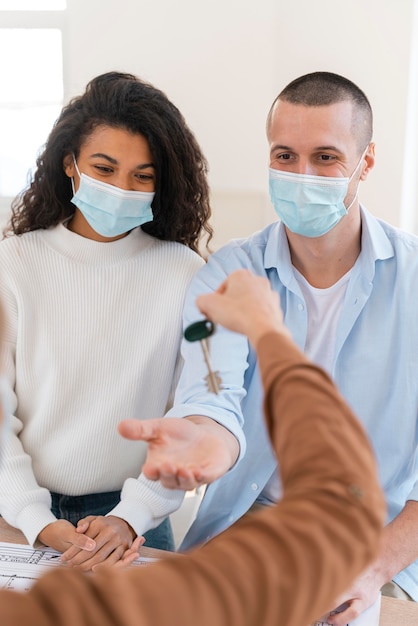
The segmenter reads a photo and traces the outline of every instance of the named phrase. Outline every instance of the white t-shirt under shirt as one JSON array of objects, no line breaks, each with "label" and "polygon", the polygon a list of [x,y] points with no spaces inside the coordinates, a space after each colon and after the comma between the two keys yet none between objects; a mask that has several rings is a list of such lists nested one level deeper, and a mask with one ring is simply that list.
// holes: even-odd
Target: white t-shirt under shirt
[{"label": "white t-shirt under shirt", "polygon": [[[331,375],[332,371],[337,327],[351,271],[351,269],[333,285],[323,289],[313,287],[297,269],[293,268],[294,273],[303,295],[307,309],[308,327],[304,352],[312,361],[321,366]],[[281,493],[280,482],[275,472],[266,485],[261,496],[274,503],[280,498]]]},{"label": "white t-shirt under shirt", "polygon": [[295,276],[304,297],[308,316],[308,329],[304,352],[312,361],[321,366],[331,375],[332,371],[337,328],[348,283],[350,276],[351,270],[344,275],[332,286],[322,289],[313,287],[300,272],[294,269]]}]

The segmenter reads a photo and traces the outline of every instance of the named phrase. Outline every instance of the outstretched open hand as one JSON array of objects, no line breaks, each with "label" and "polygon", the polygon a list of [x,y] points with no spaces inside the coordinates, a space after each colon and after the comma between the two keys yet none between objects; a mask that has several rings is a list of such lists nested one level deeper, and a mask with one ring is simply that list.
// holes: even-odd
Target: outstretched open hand
[{"label": "outstretched open hand", "polygon": [[239,446],[235,437],[228,430],[211,419],[201,416],[190,416],[185,418],[160,418],[141,421],[132,419],[122,421],[118,428],[120,434],[126,438],[136,440],[142,440],[148,443],[147,457],[142,469],[143,474],[150,480],[159,480],[165,488],[189,490],[213,481],[223,475],[235,463],[239,450]]}]

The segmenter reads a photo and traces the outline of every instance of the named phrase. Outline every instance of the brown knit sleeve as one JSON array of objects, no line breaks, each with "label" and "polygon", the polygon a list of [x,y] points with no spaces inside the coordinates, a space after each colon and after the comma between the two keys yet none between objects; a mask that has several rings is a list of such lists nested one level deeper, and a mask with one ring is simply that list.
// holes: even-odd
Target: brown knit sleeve
[{"label": "brown knit sleeve", "polygon": [[336,390],[327,375],[308,361],[286,337],[269,333],[257,346],[265,393],[265,408],[267,423],[280,464],[284,493],[280,503],[259,513],[247,516],[211,542],[187,556],[180,556],[147,567],[85,576],[74,570],[55,571],[39,581],[27,595],[0,592],[1,626],[186,626],[306,626],[330,607],[333,601],[352,581],[377,553],[384,512],[383,496],[377,482],[375,464],[369,443],[363,429]]}]

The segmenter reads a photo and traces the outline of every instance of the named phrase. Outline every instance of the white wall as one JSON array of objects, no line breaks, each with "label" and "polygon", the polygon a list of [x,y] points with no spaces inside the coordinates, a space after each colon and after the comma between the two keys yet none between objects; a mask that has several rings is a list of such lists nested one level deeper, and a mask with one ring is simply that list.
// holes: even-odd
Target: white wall
[{"label": "white wall", "polygon": [[[134,72],[164,90],[179,107],[194,131],[209,161],[214,213],[215,247],[234,236],[247,235],[275,218],[267,193],[267,145],[264,128],[266,115],[272,101],[282,87],[297,76],[314,70],[327,70],[343,74],[358,84],[370,98],[375,114],[375,139],[377,146],[376,169],[360,191],[360,198],[373,213],[397,225],[402,225],[401,208],[404,163],[407,146],[406,116],[414,72],[409,72],[413,49],[414,7],[418,0],[240,0],[151,0],[68,0],[68,18],[65,35],[67,98],[82,91],[87,81],[97,74],[113,69]],[[414,229],[414,221],[405,206],[415,196],[415,216],[418,212],[416,186],[414,182],[409,188],[403,211],[408,228]],[[409,162],[418,155],[418,135],[408,144]],[[410,110],[416,113],[418,101]]]},{"label": "white wall", "polygon": [[70,96],[81,91],[89,78],[103,71],[118,69],[134,72],[163,89],[179,107],[194,130],[209,161],[214,210],[215,246],[234,236],[245,235],[274,219],[267,192],[267,146],[264,130],[265,117],[271,102],[284,85],[301,74],[317,70],[328,70],[343,74],[358,84],[370,98],[375,113],[375,139],[377,146],[377,163],[374,173],[363,186],[360,197],[372,212],[397,225],[401,225],[402,175],[407,133],[406,120],[413,32],[413,0],[258,0],[212,0],[206,3],[199,0],[154,0],[148,3],[137,0],[68,0],[69,18],[67,35],[70,52],[66,69]]}]

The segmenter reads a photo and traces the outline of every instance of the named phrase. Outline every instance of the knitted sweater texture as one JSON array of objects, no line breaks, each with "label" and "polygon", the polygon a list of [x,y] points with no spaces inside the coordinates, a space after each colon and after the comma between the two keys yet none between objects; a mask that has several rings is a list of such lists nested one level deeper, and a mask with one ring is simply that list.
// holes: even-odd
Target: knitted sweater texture
[{"label": "knitted sweater texture", "polygon": [[9,238],[0,243],[0,300],[5,308],[6,332],[1,357],[8,380],[8,404],[12,410],[11,427],[0,471],[0,514],[12,525],[21,529],[31,544],[45,525],[55,520],[50,511],[50,490],[73,496],[121,489],[125,480],[139,475],[145,456],[145,444],[125,440],[117,434],[117,423],[126,418],[145,419],[162,416],[168,408],[180,365],[181,316],[185,290],[203,260],[186,246],[173,242],[163,242],[147,235],[139,227],[118,241],[103,243],[81,237],[61,225]]}]

